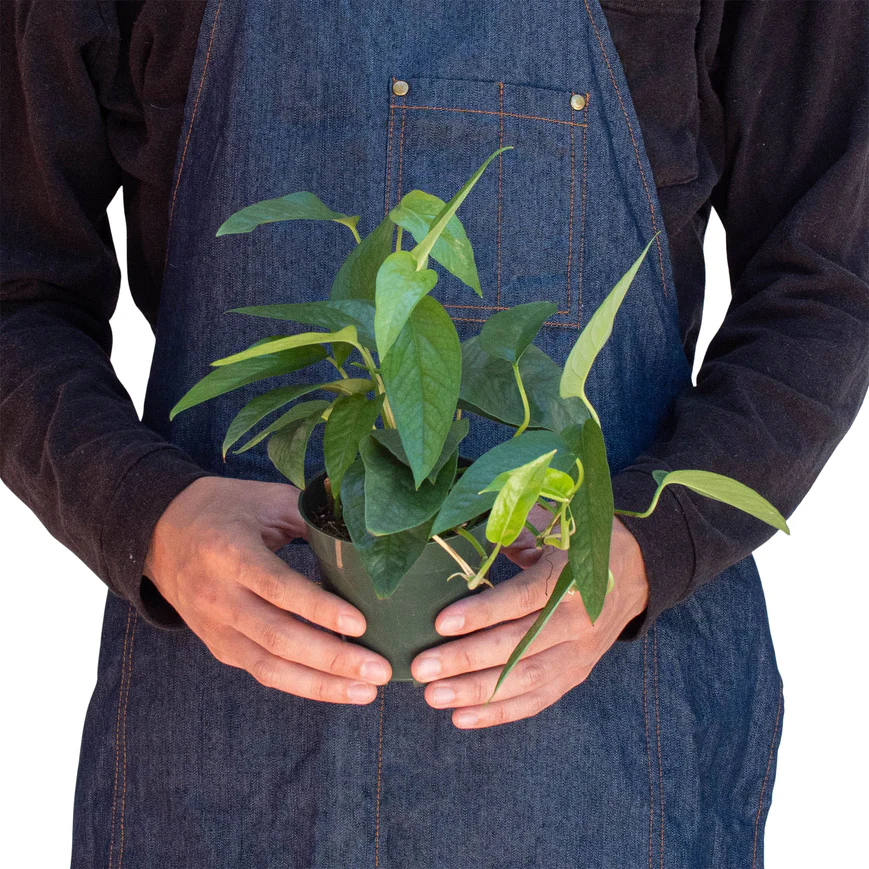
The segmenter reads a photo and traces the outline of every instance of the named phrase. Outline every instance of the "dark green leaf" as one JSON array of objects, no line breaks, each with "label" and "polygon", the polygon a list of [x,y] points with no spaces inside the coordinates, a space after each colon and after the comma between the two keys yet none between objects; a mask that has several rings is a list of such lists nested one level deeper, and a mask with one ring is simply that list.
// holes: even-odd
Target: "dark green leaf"
[{"label": "dark green leaf", "polygon": [[375,439],[370,436],[359,441],[359,450],[366,470],[366,525],[369,532],[375,535],[393,534],[416,526],[434,516],[440,508],[455,477],[457,465],[457,452],[453,453],[440,472],[434,484],[426,480],[416,489],[410,469],[387,450],[379,445]]},{"label": "dark green leaf", "polygon": [[[453,422],[441,453],[427,478],[429,482],[434,482],[441,469],[457,448],[459,444],[468,433],[470,424],[468,419],[465,417]],[[373,438],[392,453],[399,460],[409,467],[409,463],[399,433],[396,429],[380,429],[370,432]]]},{"label": "dark green leaf", "polygon": [[237,211],[221,225],[216,233],[217,237],[230,234],[249,233],[262,224],[292,220],[306,219],[315,220],[330,220],[354,228],[360,217],[346,215],[329,209],[317,196],[310,192],[300,191],[281,197],[261,201]]},{"label": "dark green leaf", "polygon": [[487,319],[479,335],[479,344],[484,351],[492,356],[503,359],[512,364],[518,361],[532,342],[545,322],[557,311],[557,304],[543,301],[523,304],[496,313]]},{"label": "dark green leaf", "polygon": [[353,395],[337,399],[334,403],[324,430],[323,444],[325,465],[330,482],[333,497],[338,501],[344,475],[358,453],[358,443],[373,427],[380,413],[383,401],[383,394],[370,400],[362,395]]},{"label": "dark green leaf", "polygon": [[330,405],[330,401],[320,400],[313,400],[295,405],[258,433],[255,437],[248,441],[233,453],[238,454],[245,452],[258,444],[271,434],[284,428],[311,414],[322,413]]},{"label": "dark green leaf", "polygon": [[276,339],[265,343],[258,342],[245,350],[227,357],[213,361],[212,365],[217,367],[234,364],[241,361],[259,356],[305,346],[330,344],[337,342],[349,343],[355,346],[359,343],[356,326],[348,326],[334,332],[308,332]]},{"label": "dark green leaf", "polygon": [[212,371],[192,387],[170,411],[170,420],[174,418],[177,414],[198,404],[258,380],[292,372],[313,364],[325,358],[327,352],[320,346],[307,346],[256,357]]},{"label": "dark green leaf", "polygon": [[[474,290],[477,295],[482,297],[482,293],[472,247],[459,218],[453,214],[431,250],[431,257],[448,271]],[[420,190],[412,190],[403,196],[400,202],[389,214],[394,223],[409,231],[417,243],[422,242],[437,217],[446,207],[446,203],[439,198]]]},{"label": "dark green leaf", "polygon": [[378,226],[357,245],[348,256],[337,273],[331,288],[330,296],[332,300],[358,299],[373,302],[375,298],[376,275],[381,265],[392,250],[394,225],[389,218],[385,217]]},{"label": "dark green leaf", "polygon": [[304,472],[305,456],[310,435],[317,424],[321,422],[322,412],[313,412],[281,428],[270,437],[267,448],[268,456],[276,468],[295,485],[300,489],[304,489],[306,484]]},{"label": "dark green leaf", "polygon": [[430,538],[431,518],[414,528],[399,533],[376,537],[367,531],[365,512],[365,471],[362,461],[357,458],[346,472],[342,485],[343,517],[354,546],[374,585],[376,596],[381,599],[388,598],[395,590],[408,571],[421,555]]},{"label": "dark green leaf", "polygon": [[461,378],[461,347],[453,322],[442,306],[432,296],[425,296],[419,302],[387,355],[380,363],[389,403],[417,486],[422,484],[439,458],[455,413]]}]

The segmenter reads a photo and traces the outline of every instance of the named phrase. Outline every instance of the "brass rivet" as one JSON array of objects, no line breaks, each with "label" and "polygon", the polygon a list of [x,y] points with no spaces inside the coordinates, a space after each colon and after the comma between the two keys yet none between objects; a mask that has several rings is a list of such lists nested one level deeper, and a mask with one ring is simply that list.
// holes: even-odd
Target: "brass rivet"
[{"label": "brass rivet", "polygon": [[409,90],[409,85],[406,81],[402,80],[396,80],[393,84],[392,89],[394,94],[398,96],[403,96],[407,94]]},{"label": "brass rivet", "polygon": [[586,105],[586,97],[582,94],[573,94],[571,98],[570,102],[572,109],[577,110],[582,110]]}]

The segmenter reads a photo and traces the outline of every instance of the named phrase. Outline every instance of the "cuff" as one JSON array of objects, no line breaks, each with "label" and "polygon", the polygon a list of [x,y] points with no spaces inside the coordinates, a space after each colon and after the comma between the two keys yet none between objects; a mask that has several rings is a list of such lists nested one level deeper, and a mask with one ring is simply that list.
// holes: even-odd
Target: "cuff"
[{"label": "cuff", "polygon": [[[629,516],[618,516],[638,542],[644,560],[649,587],[649,600],[646,610],[627,624],[617,640],[631,641],[643,638],[659,615],[688,596],[694,576],[696,559],[693,541],[685,511],[674,486],[668,486],[664,490],[655,509],[649,517],[642,519]],[[662,467],[660,462],[646,469],[634,466],[617,473],[612,480],[615,508],[641,512],[647,509],[657,488],[657,484],[651,475],[651,471]]]},{"label": "cuff", "polygon": [[194,480],[209,475],[178,448],[168,445],[158,447],[139,458],[127,471],[114,494],[103,523],[100,536],[100,553],[103,577],[113,591],[133,604],[143,618],[154,626],[168,628],[182,628],[185,623],[152,582],[142,572],[154,527],[169,503]]}]

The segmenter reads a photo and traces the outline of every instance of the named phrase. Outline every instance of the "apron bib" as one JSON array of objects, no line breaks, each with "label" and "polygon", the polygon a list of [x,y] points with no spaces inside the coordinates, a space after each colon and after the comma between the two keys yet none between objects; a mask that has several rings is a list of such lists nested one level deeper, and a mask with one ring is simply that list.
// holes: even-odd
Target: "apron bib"
[{"label": "apron bib", "polygon": [[[353,239],[337,224],[285,222],[246,235],[214,238],[218,225],[240,206],[297,190],[313,190],[333,209],[361,215],[360,230],[368,233],[405,192],[418,187],[447,199],[499,144],[515,145],[486,171],[460,213],[474,246],[485,297],[481,300],[448,274],[435,291],[466,338],[495,310],[542,298],[559,304],[537,343],[561,365],[585,322],[655,232],[662,229],[632,284],[587,390],[601,417],[613,470],[626,466],[651,442],[691,374],[681,344],[667,239],[646,150],[621,65],[598,0],[478,4],[341,0],[335,3],[210,0],[203,19],[178,151],[165,276],[145,421],[214,474],[283,482],[261,449],[222,461],[219,446],[231,417],[260,387],[244,388],[168,420],[171,405],[218,359],[265,336],[262,321],[221,313],[237,306],[327,299],[338,251],[349,251]],[[193,632],[158,630],[113,594],[107,598],[97,683],[85,724],[75,806],[73,866],[235,869],[380,867],[384,869],[713,867],[760,866],[783,704],[759,576],[749,556],[660,618],[644,640],[614,645],[585,682],[534,718],[480,731],[457,731],[447,711],[430,709],[413,683],[387,684],[369,707],[321,704],[265,688],[246,673],[217,662]],[[462,450],[474,457],[507,437],[506,430],[476,417]],[[290,565],[318,581],[317,565],[306,543],[279,552]],[[321,438],[312,438],[308,472],[322,465]],[[506,562],[493,577],[501,582],[517,570]],[[392,93],[395,79],[409,82],[406,95]],[[287,383],[329,373],[289,374]]]}]

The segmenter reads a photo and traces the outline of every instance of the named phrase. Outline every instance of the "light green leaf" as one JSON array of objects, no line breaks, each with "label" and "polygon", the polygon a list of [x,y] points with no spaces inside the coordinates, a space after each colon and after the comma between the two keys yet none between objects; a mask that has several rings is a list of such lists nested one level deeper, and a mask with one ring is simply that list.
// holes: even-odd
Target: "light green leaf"
[{"label": "light green leaf", "polygon": [[545,479],[545,472],[556,453],[554,449],[548,453],[538,457],[526,464],[507,472],[507,478],[497,495],[487,522],[486,537],[490,542],[508,546],[513,543],[523,529],[529,513],[536,502]]},{"label": "light green leaf", "polygon": [[378,226],[355,247],[347,257],[337,273],[332,285],[330,295],[332,300],[358,299],[373,302],[375,298],[376,275],[382,263],[392,251],[394,225],[389,217],[385,217]]},{"label": "light green leaf", "polygon": [[706,497],[725,503],[751,515],[771,526],[790,535],[790,531],[783,516],[772,504],[753,489],[732,478],[712,472],[699,470],[677,470],[672,472],[656,471],[652,473],[659,486],[653,503],[657,503],[660,492],[667,485],[682,485]]},{"label": "light green leaf", "polygon": [[[470,423],[467,416],[453,422],[443,448],[441,454],[427,477],[428,481],[433,483],[441,469],[457,448],[460,442],[469,432]],[[399,432],[395,429],[380,429],[371,432],[371,436],[379,443],[387,449],[400,461],[406,465],[410,464],[401,441]]]},{"label": "light green leaf", "polygon": [[216,234],[220,236],[232,234],[249,233],[259,226],[268,223],[302,219],[317,220],[330,220],[347,226],[354,231],[359,218],[330,210],[317,196],[309,192],[301,191],[277,198],[264,200],[241,209],[233,214],[221,225]]},{"label": "light green leaf", "polygon": [[365,509],[367,530],[376,536],[400,532],[416,526],[433,517],[440,508],[456,475],[457,461],[457,452],[453,453],[444,465],[433,484],[425,480],[416,488],[410,469],[387,450],[380,446],[374,438],[369,436],[359,441],[359,452],[365,466],[366,476],[366,502]]},{"label": "light green leaf", "polygon": [[595,359],[611,335],[615,317],[636,274],[657,234],[656,233],[630,268],[617,283],[613,289],[592,316],[580,334],[566,361],[560,384],[560,394],[563,399],[573,396],[581,398],[588,408],[592,416],[599,422],[597,415],[585,393],[586,382]]},{"label": "light green leaf", "polygon": [[261,442],[270,435],[286,427],[311,414],[321,414],[330,406],[331,402],[323,400],[312,400],[295,405],[258,433],[255,437],[248,441],[241,447],[233,452],[237,455],[247,451]]},{"label": "light green leaf", "polygon": [[[482,297],[482,293],[472,247],[462,224],[457,216],[453,215],[448,221],[443,231],[431,250],[431,257],[472,289],[478,296]],[[420,190],[411,190],[402,197],[398,205],[393,208],[389,215],[393,222],[410,232],[417,244],[422,242],[437,217],[446,207],[446,203],[438,197]]]},{"label": "light green leaf", "polygon": [[216,360],[211,364],[217,367],[233,364],[240,361],[268,354],[305,346],[344,342],[359,347],[357,331],[355,326],[348,326],[340,330],[328,333],[318,332],[308,332],[276,339],[265,343],[259,343],[252,346],[243,351],[221,359]]},{"label": "light green leaf", "polygon": [[406,251],[397,251],[387,257],[377,273],[376,282],[376,310],[374,322],[378,354],[384,359],[419,301],[423,297],[428,294],[437,282],[437,272],[428,268],[417,271],[417,264],[411,253]]},{"label": "light green leaf", "polygon": [[374,338],[374,305],[370,302],[358,299],[341,299],[298,303],[266,305],[236,308],[227,312],[263,318],[294,322],[326,329],[332,332],[337,331],[348,325],[356,326],[359,341],[370,350],[376,349]]},{"label": "light green leaf", "polygon": [[306,484],[304,470],[305,456],[310,436],[317,424],[321,422],[321,412],[315,411],[278,430],[269,438],[267,450],[269,458],[277,469],[299,489],[304,489]]},{"label": "light green leaf", "polygon": [[446,229],[451,219],[491,161],[497,156],[507,150],[513,149],[511,145],[497,150],[487,158],[471,177],[443,208],[433,221],[429,230],[423,239],[412,251],[419,268],[424,267],[428,257],[437,241]]},{"label": "light green leaf", "polygon": [[541,497],[553,500],[562,501],[569,500],[572,496],[575,483],[574,479],[568,474],[553,468],[547,468],[543,487],[540,493]]},{"label": "light green leaf", "polygon": [[497,312],[486,320],[479,335],[480,347],[489,355],[505,360],[511,364],[519,361],[544,324],[557,310],[557,304],[542,301],[517,305],[504,311]]},{"label": "light green leaf", "polygon": [[376,537],[368,532],[366,527],[365,504],[365,470],[361,459],[357,458],[346,472],[342,485],[343,518],[357,553],[373,583],[376,596],[380,599],[388,598],[396,589],[403,578],[422,553],[430,538],[432,520],[428,519],[418,526],[399,533]]},{"label": "light green leaf", "polygon": [[432,296],[425,296],[419,302],[387,355],[380,363],[387,395],[416,484],[420,486],[429,474],[440,456],[455,414],[461,377],[461,347],[453,322],[442,306]]},{"label": "light green leaf", "polygon": [[370,400],[363,395],[353,395],[337,399],[332,406],[332,410],[325,426],[323,440],[324,458],[333,498],[339,500],[343,477],[357,455],[359,442],[373,427],[381,411],[384,396],[381,394]]},{"label": "light green leaf", "polygon": [[308,346],[260,356],[212,371],[192,387],[171,410],[169,417],[171,421],[177,414],[198,404],[256,381],[292,372],[313,364],[325,358],[327,354],[322,347]]}]

